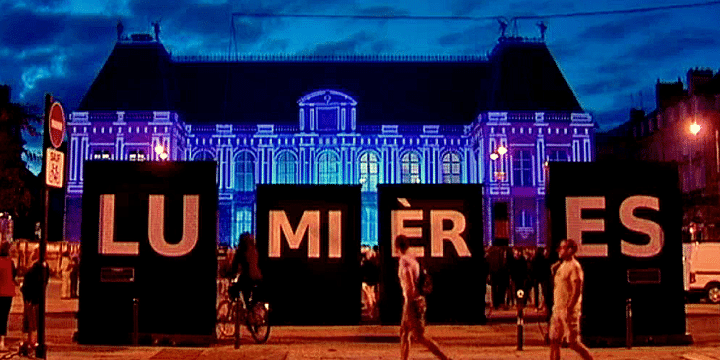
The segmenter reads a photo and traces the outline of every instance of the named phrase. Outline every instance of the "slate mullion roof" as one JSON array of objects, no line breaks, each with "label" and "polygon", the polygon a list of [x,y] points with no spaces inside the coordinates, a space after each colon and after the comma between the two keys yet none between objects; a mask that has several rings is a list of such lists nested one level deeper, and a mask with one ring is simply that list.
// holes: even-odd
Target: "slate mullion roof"
[{"label": "slate mullion roof", "polygon": [[358,125],[393,124],[469,124],[483,111],[582,111],[576,98],[544,43],[517,41],[500,41],[488,59],[476,56],[402,56],[390,57],[357,55],[336,57],[286,56],[212,58],[188,61],[171,57],[160,42],[118,42],[113,51],[80,104],[78,111],[177,111],[186,122],[196,124],[231,123],[240,124],[298,124],[298,99],[309,93],[323,89],[338,90],[351,96],[357,101]]}]

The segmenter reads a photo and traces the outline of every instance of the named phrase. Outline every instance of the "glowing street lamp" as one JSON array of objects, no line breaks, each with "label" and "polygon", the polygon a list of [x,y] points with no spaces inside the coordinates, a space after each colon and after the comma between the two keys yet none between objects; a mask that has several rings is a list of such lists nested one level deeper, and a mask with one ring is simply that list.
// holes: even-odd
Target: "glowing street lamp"
[{"label": "glowing street lamp", "polygon": [[[504,146],[500,145],[496,150],[489,155],[490,159],[494,161],[498,160],[499,158],[508,152],[508,149]],[[495,171],[494,176],[496,181],[503,181],[505,178],[505,172],[501,171]],[[502,167],[502,163],[500,166]]]},{"label": "glowing street lamp", "polygon": [[694,122],[690,125],[689,129],[690,131],[693,135],[697,135],[701,129],[702,128],[701,125],[700,125],[695,122]]},{"label": "glowing street lamp", "polygon": [[165,146],[161,145],[163,144],[159,144],[154,148],[155,152],[161,160],[166,160],[168,157],[169,156],[166,150]]}]

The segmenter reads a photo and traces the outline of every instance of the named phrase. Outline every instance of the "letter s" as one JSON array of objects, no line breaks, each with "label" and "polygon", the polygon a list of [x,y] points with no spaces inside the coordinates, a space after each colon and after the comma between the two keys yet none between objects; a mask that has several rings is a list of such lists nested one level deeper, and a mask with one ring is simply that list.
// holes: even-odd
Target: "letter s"
[{"label": "letter s", "polygon": [[636,217],[634,214],[635,209],[640,208],[648,208],[654,210],[659,211],[659,198],[650,196],[632,196],[623,201],[619,209],[621,223],[630,230],[649,235],[650,239],[647,245],[639,245],[630,243],[621,239],[621,252],[626,255],[634,257],[652,257],[660,253],[664,244],[664,234],[659,224],[649,220]]}]

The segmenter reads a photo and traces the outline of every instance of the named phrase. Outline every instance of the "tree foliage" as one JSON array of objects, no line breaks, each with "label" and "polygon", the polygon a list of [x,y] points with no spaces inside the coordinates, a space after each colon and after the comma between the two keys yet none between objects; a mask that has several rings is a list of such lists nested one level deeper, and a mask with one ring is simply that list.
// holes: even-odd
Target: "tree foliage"
[{"label": "tree foliage", "polygon": [[30,113],[29,108],[9,101],[9,87],[0,85],[0,212],[7,212],[16,217],[28,216],[32,211],[35,195],[33,190],[37,187],[37,182],[35,177],[27,168],[23,158],[24,154],[30,158],[37,156],[24,148],[25,142],[22,135],[24,130],[31,135],[38,136],[34,125],[39,123],[39,116]]}]

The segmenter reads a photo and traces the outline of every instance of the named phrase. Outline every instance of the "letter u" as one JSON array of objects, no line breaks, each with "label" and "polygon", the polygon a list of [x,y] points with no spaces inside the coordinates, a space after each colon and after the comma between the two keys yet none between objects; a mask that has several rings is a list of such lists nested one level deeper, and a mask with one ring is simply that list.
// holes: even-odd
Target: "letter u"
[{"label": "letter u", "polygon": [[179,243],[175,244],[170,244],[164,239],[165,222],[164,195],[149,195],[148,230],[149,243],[154,250],[159,254],[164,256],[173,257],[183,256],[192,251],[198,241],[199,215],[199,195],[183,195],[183,234]]}]

